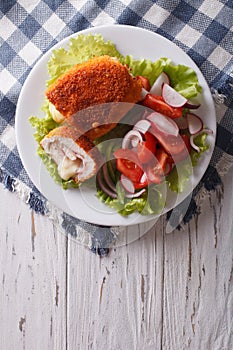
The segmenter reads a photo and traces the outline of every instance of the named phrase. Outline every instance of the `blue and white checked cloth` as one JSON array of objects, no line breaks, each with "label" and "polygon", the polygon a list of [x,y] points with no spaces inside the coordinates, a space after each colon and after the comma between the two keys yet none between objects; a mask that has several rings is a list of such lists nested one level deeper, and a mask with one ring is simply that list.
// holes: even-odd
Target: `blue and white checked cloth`
[{"label": "blue and white checked cloth", "polygon": [[0,92],[1,96],[0,119],[0,180],[6,188],[17,193],[36,211],[54,218],[56,216],[58,226],[78,240],[86,243],[101,255],[106,254],[108,250],[104,249],[114,240],[114,234],[111,228],[97,226],[82,222],[63,213],[57,214],[56,208],[52,208],[46,200],[33,185],[23,167],[17,151],[14,128],[15,114],[16,105],[21,88],[35,62],[49,49],[56,43],[65,37],[75,32],[94,26],[119,23],[141,27],[157,33],[167,38],[183,49],[197,64],[205,77],[211,89],[216,103],[217,121],[217,138],[215,150],[209,166],[201,182],[194,192],[190,206],[184,219],[186,223],[194,215],[198,215],[200,203],[199,199],[218,187],[221,183],[221,178],[233,164],[233,115],[232,111],[233,81],[232,65],[233,41],[233,0],[166,0],[77,0],[44,0],[40,1],[32,0],[1,0],[0,5]]}]

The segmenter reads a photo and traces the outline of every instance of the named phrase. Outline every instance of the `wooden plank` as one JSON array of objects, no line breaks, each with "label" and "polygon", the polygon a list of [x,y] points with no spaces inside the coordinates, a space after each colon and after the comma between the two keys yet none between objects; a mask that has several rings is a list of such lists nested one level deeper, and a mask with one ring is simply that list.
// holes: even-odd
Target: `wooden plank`
[{"label": "wooden plank", "polygon": [[[113,250],[109,256],[101,259],[93,255],[87,250],[69,240],[68,247],[68,316],[67,320],[68,330],[68,349],[133,349],[157,350],[164,349],[230,349],[232,344],[231,324],[232,320],[232,218],[230,223],[226,219],[232,212],[232,194],[227,191],[222,195],[212,194],[210,200],[206,200],[201,215],[182,231],[177,230],[170,234],[166,234],[164,218],[161,218],[151,230],[139,240]],[[125,240],[126,244],[132,240],[133,235],[139,235],[138,231],[131,232],[129,227]],[[225,179],[227,189],[232,181],[232,174]]]},{"label": "wooden plank", "polygon": [[[69,281],[68,286],[68,337],[69,341],[68,349],[78,348],[83,349],[134,349],[136,344],[142,349],[146,343],[148,349],[155,349],[155,345],[161,344],[162,317],[163,255],[163,223],[161,219],[157,226],[157,235],[154,228],[140,239],[124,246],[112,250],[108,257],[100,258],[70,241],[68,245],[68,264],[69,268],[68,275]],[[132,241],[132,232],[128,228],[126,241]],[[134,228],[134,235],[140,234]]]},{"label": "wooden plank", "polygon": [[0,191],[0,210],[1,214],[0,229],[0,254],[1,258],[0,273],[0,303],[1,307],[0,318],[1,331],[0,344],[0,349],[65,349],[66,343],[66,237],[58,233],[48,219],[31,211],[15,194],[10,193],[1,186]]},{"label": "wooden plank", "polygon": [[165,242],[164,301],[163,345],[165,349],[233,349],[232,319],[233,311],[233,289],[232,272],[233,250],[233,224],[232,219],[233,197],[229,190],[232,186],[232,171],[224,178],[225,190],[214,193],[206,200],[199,217],[195,220],[182,232],[178,232],[165,236]]}]

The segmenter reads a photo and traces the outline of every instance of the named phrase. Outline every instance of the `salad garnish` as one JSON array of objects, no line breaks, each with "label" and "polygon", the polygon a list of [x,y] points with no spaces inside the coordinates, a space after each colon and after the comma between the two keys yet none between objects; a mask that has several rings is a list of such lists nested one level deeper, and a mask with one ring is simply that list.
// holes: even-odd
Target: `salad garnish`
[{"label": "salad garnish", "polygon": [[[184,191],[186,185],[201,155],[208,149],[207,136],[213,132],[204,124],[198,112],[200,105],[192,100],[200,95],[202,90],[195,72],[192,68],[180,64],[176,65],[168,58],[163,57],[153,62],[147,59],[135,59],[130,55],[123,56],[111,41],[107,41],[99,34],[81,35],[70,40],[70,44],[67,49],[61,48],[54,51],[48,63],[49,80],[47,82],[47,87],[51,87],[57,79],[65,74],[76,65],[87,62],[95,57],[105,56],[115,59],[128,69],[131,76],[141,84],[141,93],[140,98],[136,105],[136,109],[130,108],[116,125],[105,134],[91,140],[104,160],[98,170],[87,183],[93,180],[97,182],[97,198],[122,215],[128,215],[136,211],[144,215],[159,214],[166,204],[166,196],[167,188],[177,193]],[[34,136],[38,144],[38,152],[53,179],[65,189],[72,187],[78,187],[82,184],[73,177],[63,178],[59,172],[59,166],[43,148],[43,140],[49,135],[59,135],[60,129],[65,130],[64,125],[58,119],[54,120],[50,102],[46,97],[42,109],[45,114],[44,118],[30,116],[30,123],[36,130]],[[70,159],[65,158],[66,164],[70,164]],[[78,142],[81,148],[82,143]],[[66,147],[66,157],[68,152]]]}]

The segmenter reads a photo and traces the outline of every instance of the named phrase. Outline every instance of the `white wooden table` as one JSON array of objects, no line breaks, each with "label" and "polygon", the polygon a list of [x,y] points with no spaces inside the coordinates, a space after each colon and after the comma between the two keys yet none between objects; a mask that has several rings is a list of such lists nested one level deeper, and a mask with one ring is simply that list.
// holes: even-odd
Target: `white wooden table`
[{"label": "white wooden table", "polygon": [[74,243],[55,229],[49,219],[33,212],[13,194],[0,186],[0,254],[1,258],[0,273],[0,350],[24,349],[37,350],[61,350],[65,349],[76,350],[96,349],[101,350],[180,350],[184,349],[199,350],[233,350],[233,272],[232,268],[233,246],[233,204],[232,177],[232,169],[224,179],[223,193],[213,193],[205,202],[199,217],[186,226],[185,230],[166,234],[164,229],[165,223],[162,218],[143,238],[128,245],[111,251],[108,257],[100,258],[84,247]]}]

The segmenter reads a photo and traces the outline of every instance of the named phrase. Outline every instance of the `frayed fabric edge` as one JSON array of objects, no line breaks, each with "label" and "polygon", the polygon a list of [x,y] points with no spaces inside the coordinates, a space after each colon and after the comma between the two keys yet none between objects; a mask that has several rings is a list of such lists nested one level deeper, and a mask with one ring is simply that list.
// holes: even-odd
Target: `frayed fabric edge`
[{"label": "frayed fabric edge", "polygon": [[[40,195],[35,193],[26,185],[21,181],[14,178],[2,169],[0,169],[0,180],[5,188],[14,193],[22,200],[33,210],[37,213],[47,216],[58,230],[60,232],[76,243],[83,245],[99,256],[105,256],[109,254],[109,249],[115,246],[121,246],[124,241],[123,237],[127,231],[127,227],[116,226],[112,227],[103,226],[101,231],[101,226],[98,226],[83,222],[67,214],[49,202]],[[213,191],[219,194],[223,194],[223,186],[221,182],[210,188],[206,188],[204,182],[202,185],[195,193],[195,188],[192,194],[190,210],[185,215],[179,210],[179,206],[171,211],[173,214],[173,220],[168,212],[166,218],[167,224],[166,229],[166,233],[170,233],[177,229],[180,230],[184,230],[186,226],[193,218],[198,216],[201,210],[201,207],[206,199],[210,197]],[[223,154],[221,159],[216,165],[216,171],[220,178],[221,179],[229,171],[233,164],[232,157],[226,154]],[[102,230],[105,235],[99,235]],[[107,228],[108,231],[104,232]],[[96,233],[98,230],[98,236]]]},{"label": "frayed fabric edge", "polygon": [[16,194],[18,198],[30,207],[30,209],[41,215],[47,216],[58,230],[60,232],[74,242],[89,248],[91,251],[100,256],[106,256],[109,251],[109,247],[114,245],[117,239],[117,235],[118,231],[117,228],[111,227],[104,228],[110,231],[109,232],[107,242],[101,241],[95,237],[95,232],[100,227],[83,222],[68,215],[45,199],[42,195],[34,193],[33,190],[21,181],[8,174],[8,172],[0,168],[0,183],[9,191]]}]

